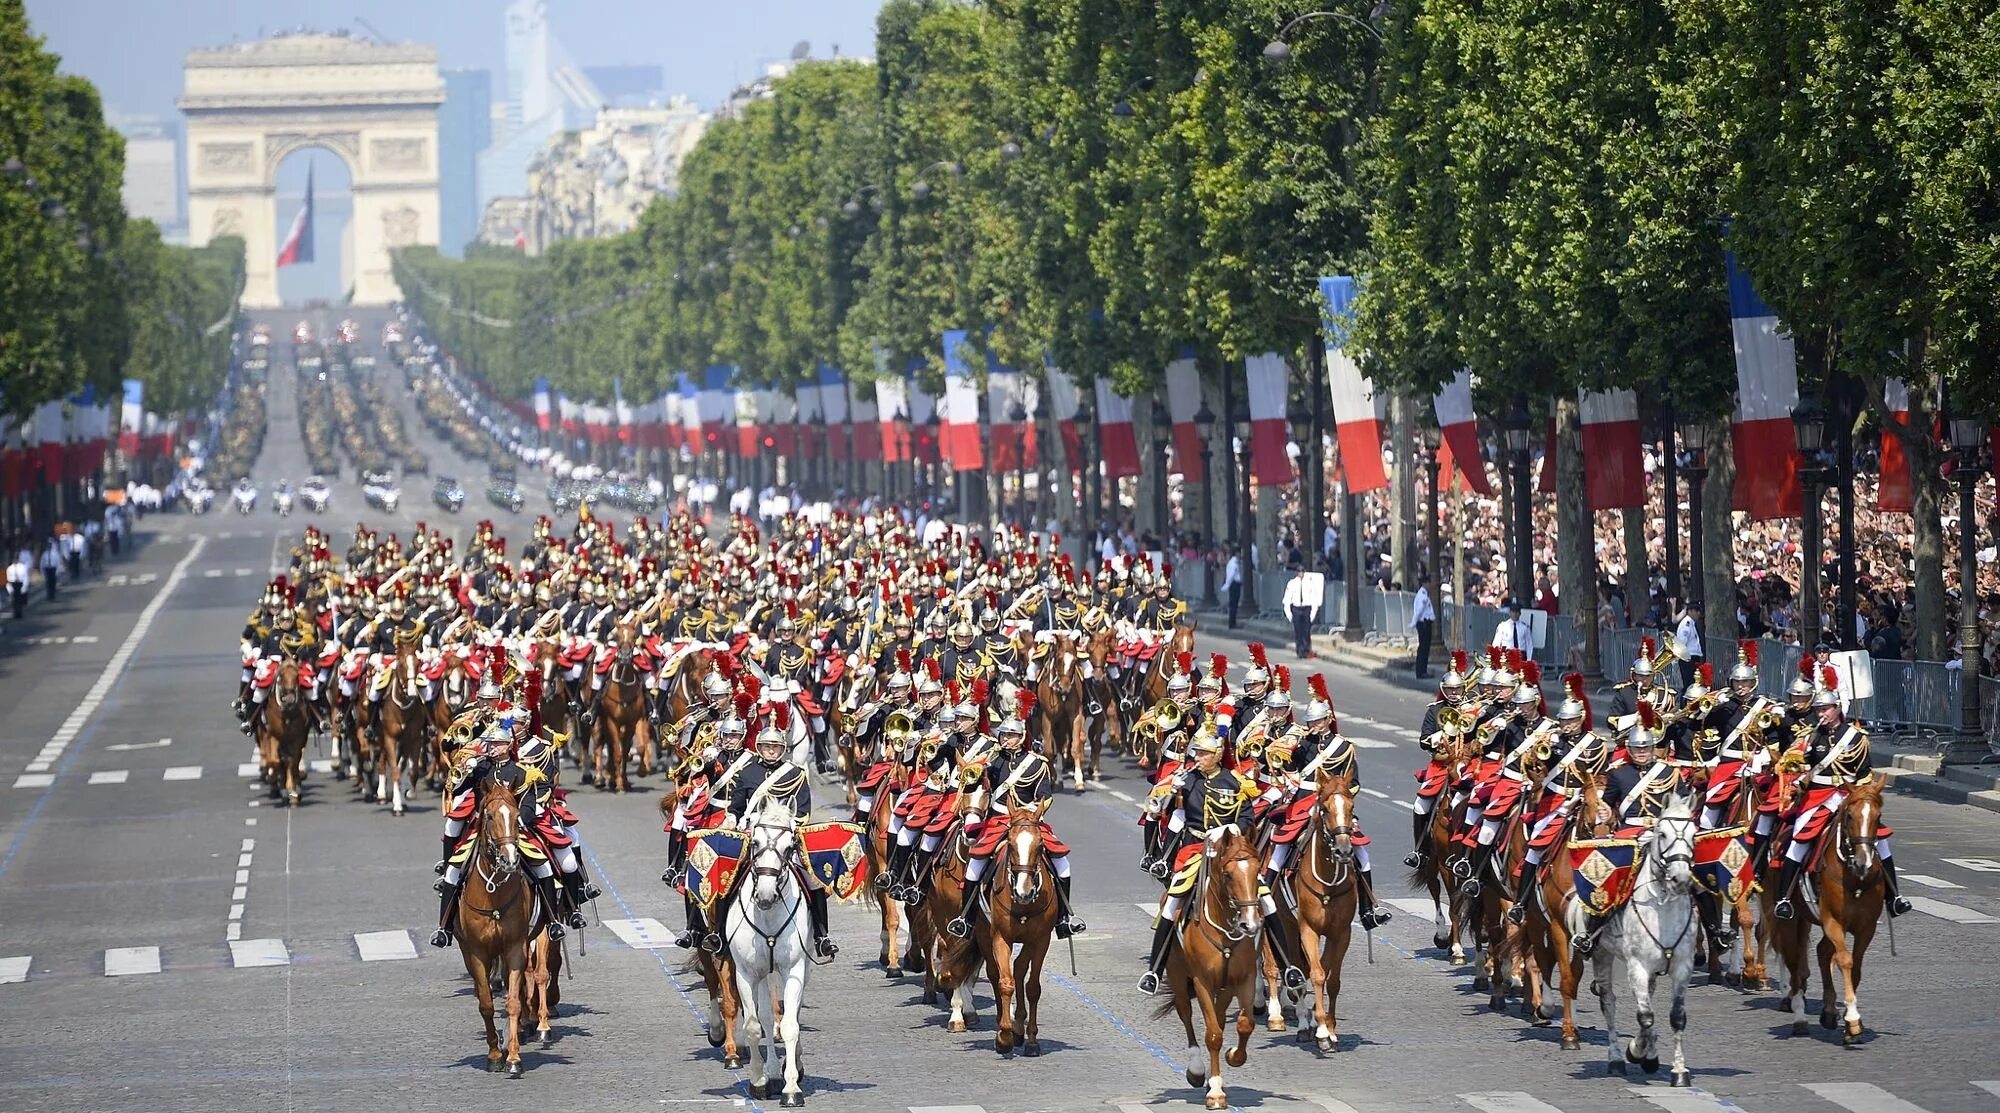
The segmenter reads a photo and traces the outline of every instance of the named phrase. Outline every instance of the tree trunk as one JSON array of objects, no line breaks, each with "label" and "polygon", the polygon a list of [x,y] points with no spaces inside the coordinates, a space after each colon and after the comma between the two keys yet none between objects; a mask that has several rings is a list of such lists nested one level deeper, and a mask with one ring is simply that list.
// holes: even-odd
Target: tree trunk
[{"label": "tree trunk", "polygon": [[[1914,638],[1908,655],[1915,660],[1942,661],[1957,617],[1947,611],[1945,551],[1941,510],[1951,494],[1941,472],[1944,452],[1931,432],[1934,422],[1933,391],[1911,382],[1907,427],[1887,424],[1901,440],[1912,477],[1912,601],[1917,613],[1913,617]],[[1923,346],[1913,342],[1913,365],[1921,366]]]},{"label": "tree trunk", "polygon": [[[1719,676],[1726,676],[1732,657],[1725,651],[1741,635],[1736,616],[1735,530],[1733,520],[1732,495],[1736,472],[1734,454],[1729,451],[1710,451],[1707,456],[1710,467],[1702,487],[1704,509],[1702,514],[1704,581],[1700,586],[1707,604],[1704,617],[1703,645]],[[1727,444],[1729,432],[1726,422],[1719,419],[1710,421],[1709,444]]]},{"label": "tree trunk", "polygon": [[1617,619],[1625,626],[1636,626],[1644,611],[1644,604],[1648,596],[1650,567],[1645,530],[1650,510],[1647,504],[1621,511],[1625,557],[1625,569],[1621,581],[1625,599],[1625,613]]},{"label": "tree trunk", "polygon": [[1596,610],[1598,597],[1592,514],[1587,496],[1577,402],[1573,397],[1559,397],[1555,404],[1557,488],[1558,492],[1556,551],[1561,613],[1570,617],[1583,637],[1581,665],[1574,666],[1570,660],[1549,663],[1566,671],[1578,666],[1587,675],[1598,675]]},{"label": "tree trunk", "polygon": [[[1284,552],[1279,542],[1281,491],[1274,486],[1260,485],[1255,490],[1256,507],[1254,536],[1261,572],[1284,572]],[[1265,598],[1261,592],[1258,600],[1265,609],[1276,609],[1279,603],[1277,598]]]},{"label": "tree trunk", "polygon": [[1425,472],[1416,444],[1414,415],[1417,407],[1413,399],[1399,393],[1392,397],[1393,433],[1392,449],[1395,466],[1392,482],[1396,568],[1405,590],[1415,590],[1419,558],[1416,523],[1419,519],[1417,490]]}]

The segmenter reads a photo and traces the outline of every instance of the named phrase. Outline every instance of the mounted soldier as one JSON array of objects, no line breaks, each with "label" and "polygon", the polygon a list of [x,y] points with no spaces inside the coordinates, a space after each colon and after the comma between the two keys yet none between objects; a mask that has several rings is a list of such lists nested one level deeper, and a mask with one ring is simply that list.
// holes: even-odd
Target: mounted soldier
[{"label": "mounted soldier", "polygon": [[[968,862],[958,916],[946,925],[946,933],[961,939],[971,936],[969,918],[983,888],[982,881],[1007,832],[1009,815],[1018,809],[1039,807],[1052,798],[1056,775],[1045,757],[1026,749],[1026,725],[1036,703],[1033,692],[1018,693],[1016,710],[1002,721],[997,731],[998,752],[986,762],[981,779],[988,815],[978,818],[967,816]],[[1059,918],[1055,929],[1058,938],[1068,938],[1086,929],[1072,911],[1070,850],[1044,818],[1041,822],[1041,844],[1056,879]],[[1015,862],[1013,868],[1029,868],[1034,864]]]},{"label": "mounted soldier", "polygon": [[1222,765],[1222,742],[1211,733],[1203,732],[1189,742],[1191,766],[1177,779],[1166,815],[1166,829],[1172,841],[1170,875],[1166,898],[1156,921],[1147,970],[1140,980],[1138,989],[1147,996],[1157,993],[1179,919],[1199,878],[1207,838],[1225,828],[1239,825],[1249,798],[1243,780]]},{"label": "mounted soldier", "polygon": [[[787,760],[789,709],[782,704],[772,707],[770,717],[757,735],[755,746],[756,760],[746,768],[733,787],[728,811],[730,827],[743,829],[774,804],[788,808],[796,823],[802,824],[810,817],[812,804],[809,777],[805,769]],[[814,950],[819,961],[831,961],[839,952],[829,935],[829,894],[808,871],[802,871]],[[702,941],[703,948],[719,954],[722,941],[712,930]],[[717,922],[725,918],[730,897],[726,895],[716,909]]]}]

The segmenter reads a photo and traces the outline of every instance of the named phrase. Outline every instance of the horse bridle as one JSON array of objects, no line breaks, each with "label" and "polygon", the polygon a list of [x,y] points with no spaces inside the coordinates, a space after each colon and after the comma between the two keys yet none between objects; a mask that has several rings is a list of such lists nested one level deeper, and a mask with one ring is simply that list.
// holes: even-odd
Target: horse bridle
[{"label": "horse bridle", "polygon": [[[795,837],[790,848],[782,852],[768,845],[751,859],[751,878],[770,877],[777,878],[782,889],[782,876],[791,869],[800,849]],[[784,921],[772,932],[766,933],[747,915],[740,917],[741,923],[757,935],[767,951],[767,968],[776,968],[775,952],[778,941],[794,923],[804,903],[802,886],[796,899],[792,900]],[[790,830],[782,825],[759,822],[753,825],[753,830]],[[776,856],[779,862],[774,866],[762,865],[763,858]]]},{"label": "horse bridle", "polygon": [[[501,850],[515,837],[511,829],[502,837],[495,836],[489,825],[482,823],[475,866],[487,893],[492,894],[520,873],[522,867],[519,861],[507,862],[501,855]],[[477,910],[497,921],[518,897],[517,895],[493,910]]]},{"label": "horse bridle", "polygon": [[[1330,879],[1319,875],[1317,856],[1308,856],[1309,866],[1316,881],[1327,891],[1344,882],[1351,874],[1355,857],[1351,841],[1355,833],[1350,814],[1349,822],[1333,826],[1327,826],[1328,810],[1321,806],[1319,810],[1318,830],[1330,860],[1335,869],[1335,876]],[[1344,847],[1339,841],[1343,836],[1350,841]]]},{"label": "horse bridle", "polygon": [[[1211,859],[1212,868],[1204,871],[1201,891],[1198,902],[1201,912],[1198,920],[1205,933],[1219,935],[1220,939],[1211,938],[1226,960],[1234,946],[1258,933],[1256,929],[1245,930],[1239,926],[1244,918],[1244,913],[1260,904],[1260,898],[1254,894],[1250,899],[1243,900],[1224,894],[1218,894],[1218,898],[1230,911],[1230,924],[1226,927],[1213,921],[1209,914],[1209,898],[1213,889],[1213,876],[1222,869],[1219,847],[1204,849],[1205,854],[1215,855]],[[1242,861],[1254,861],[1254,855],[1244,855]]]},{"label": "horse bridle", "polygon": [[[1008,875],[1010,880],[1009,891],[1012,892],[1011,881],[1025,874],[1032,874],[1034,878],[1034,887],[1027,896],[1018,899],[1027,904],[1038,904],[1044,893],[1045,885],[1042,879],[1042,863],[1040,854],[1025,856],[1030,859],[1028,864],[1016,862],[1012,853],[1016,829],[1010,817],[1007,846],[1009,853],[1007,863]],[[1040,822],[1038,818],[1034,823],[1021,825],[1026,828]]]}]

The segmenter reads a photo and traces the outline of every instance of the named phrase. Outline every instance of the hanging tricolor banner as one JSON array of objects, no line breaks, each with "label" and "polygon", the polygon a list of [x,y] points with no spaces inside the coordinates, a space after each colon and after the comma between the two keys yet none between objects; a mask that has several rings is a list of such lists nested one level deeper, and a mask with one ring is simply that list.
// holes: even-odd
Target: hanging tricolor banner
[{"label": "hanging tricolor banner", "polygon": [[825,441],[820,427],[823,423],[822,392],[816,377],[812,380],[798,385],[794,389],[796,422],[800,432],[799,445],[799,454],[801,458],[822,456],[821,446]]},{"label": "hanging tricolor banner", "polygon": [[979,428],[979,397],[977,381],[967,357],[972,354],[966,329],[954,329],[943,332],[942,342],[946,372],[946,387],[941,414],[942,457],[956,471],[982,471],[985,463]]},{"label": "hanging tricolor banner", "polygon": [[795,459],[797,454],[796,419],[797,405],[791,392],[780,389],[767,389],[760,392],[760,423],[764,448],[782,458]]},{"label": "hanging tricolor banner", "polygon": [[557,415],[561,432],[573,438],[580,431],[583,412],[582,407],[572,401],[564,392],[558,391],[556,397]]},{"label": "hanging tricolor banner", "polygon": [[39,449],[39,457],[43,473],[43,482],[51,484],[62,483],[65,477],[64,465],[66,456],[64,441],[67,421],[61,400],[55,400],[39,404],[34,413],[35,441]]},{"label": "hanging tricolor banner", "polygon": [[119,451],[127,457],[135,457],[138,451],[140,428],[142,423],[144,386],[143,381],[134,379],[123,380],[123,397],[120,418]]},{"label": "hanging tricolor banner", "polygon": [[694,453],[700,453],[707,447],[701,417],[700,392],[695,377],[685,372],[677,372],[675,376],[679,395],[683,446]]},{"label": "hanging tricolor banner", "polygon": [[[1618,510],[1645,506],[1647,499],[1641,435],[1636,394],[1628,389],[1597,392],[1579,392],[1582,450],[1588,501],[1592,510]],[[1551,470],[1551,463],[1545,458],[1544,472]]]},{"label": "hanging tricolor banner", "polygon": [[820,389],[820,413],[828,444],[828,457],[834,460],[850,459],[849,392],[845,374],[825,363],[820,363],[817,372]]},{"label": "hanging tricolor banner", "polygon": [[[1325,364],[1340,450],[1340,463],[1347,493],[1364,493],[1388,486],[1381,450],[1381,419],[1370,381],[1361,373],[1350,341],[1357,290],[1353,276],[1331,276],[1318,279],[1324,304]],[[1283,417],[1283,399],[1281,395],[1279,416]]]},{"label": "hanging tricolor banner", "polygon": [[1296,475],[1288,453],[1287,405],[1289,368],[1282,356],[1274,351],[1245,358],[1248,409],[1251,423],[1252,477],[1264,486],[1294,483]]},{"label": "hanging tricolor banner", "polygon": [[1737,466],[1734,505],[1758,520],[1798,517],[1802,508],[1793,413],[1799,398],[1794,341],[1773,312],[1757,295],[1747,274],[1738,268],[1732,256],[1726,256],[1733,338],[1738,376],[1737,409],[1732,427],[1732,445]]},{"label": "hanging tricolor banner", "polygon": [[313,199],[313,182],[314,166],[309,163],[308,178],[303,206],[296,216],[277,256],[276,266],[281,267],[294,264],[314,262]]},{"label": "hanging tricolor banner", "polygon": [[1016,422],[1013,417],[1016,407],[1025,408],[1022,386],[1023,375],[1018,371],[1002,364],[990,351],[987,355],[987,400],[990,425],[990,459],[993,469],[998,472],[1011,472],[1025,465],[1021,450],[1023,422]]},{"label": "hanging tricolor banner", "polygon": [[1050,359],[1045,356],[1045,368],[1049,391],[1051,412],[1063,444],[1065,463],[1071,472],[1081,470],[1081,438],[1078,428],[1077,415],[1080,408],[1080,397],[1074,381]]},{"label": "hanging tricolor banner", "polygon": [[883,448],[882,459],[886,464],[911,460],[910,447],[900,428],[909,422],[908,387],[906,380],[896,375],[884,375],[876,380],[875,387],[879,418],[879,434]]},{"label": "hanging tricolor banner", "polygon": [[1202,483],[1201,434],[1194,420],[1201,407],[1201,384],[1195,353],[1192,348],[1184,348],[1178,358],[1168,363],[1165,372],[1169,411],[1173,427],[1174,466],[1171,470],[1183,476],[1187,482]]},{"label": "hanging tricolor banner", "polygon": [[1038,421],[1041,405],[1041,391],[1038,382],[1031,377],[1024,375],[1022,380],[1021,399],[1026,418],[1021,431],[1021,448],[1023,469],[1034,470],[1040,466],[1038,451],[1039,428]]},{"label": "hanging tricolor banner", "polygon": [[733,424],[735,415],[730,383],[731,369],[726,365],[708,365],[703,372],[700,393],[700,426],[705,447],[719,451],[728,451],[732,446],[724,442],[725,426]]},{"label": "hanging tricolor banner", "polygon": [[1435,415],[1441,429],[1440,468],[1447,483],[1451,468],[1456,466],[1470,489],[1486,497],[1492,497],[1494,492],[1486,471],[1477,431],[1477,417],[1473,408],[1470,370],[1460,370],[1435,393],[1433,401]]},{"label": "hanging tricolor banner", "polygon": [[610,441],[612,433],[613,408],[600,402],[592,402],[585,405],[585,422],[586,436],[592,445],[603,445]]},{"label": "hanging tricolor banner", "polygon": [[543,432],[550,430],[552,399],[549,381],[544,377],[538,377],[535,382],[533,402],[538,428]]},{"label": "hanging tricolor banner", "polygon": [[613,386],[613,401],[611,411],[611,419],[616,431],[615,435],[619,440],[629,442],[633,440],[633,427],[636,421],[634,409],[625,399],[622,392],[622,377],[614,377]]},{"label": "hanging tricolor banner", "polygon": [[685,442],[682,409],[682,400],[677,381],[675,389],[662,395],[659,401],[661,426],[659,432],[661,447],[678,450]]},{"label": "hanging tricolor banner", "polygon": [[26,493],[29,487],[28,474],[31,469],[22,435],[22,425],[11,418],[0,417],[0,497],[18,497]]},{"label": "hanging tricolor banner", "polygon": [[876,461],[881,459],[883,454],[882,428],[878,415],[878,404],[876,399],[859,397],[859,392],[850,383],[850,425],[855,459],[862,461]]},{"label": "hanging tricolor banner", "polygon": [[911,434],[911,453],[916,462],[936,465],[941,459],[939,438],[935,426],[937,415],[937,398],[922,386],[919,376],[925,364],[920,360],[912,360],[907,375],[910,408]]},{"label": "hanging tricolor banner", "polygon": [[760,433],[758,392],[753,388],[737,388],[731,394],[733,417],[730,423],[734,425],[736,431],[732,449],[738,457],[751,458],[758,456]]},{"label": "hanging tricolor banner", "polygon": [[[1908,513],[1913,510],[1913,495],[1909,462],[1900,437],[1895,429],[1885,427],[1881,432],[1880,463],[1880,481],[1878,487],[1878,511]],[[1884,383],[1884,404],[1892,422],[1904,426],[1908,425],[1909,392],[1906,380],[1891,378]]]},{"label": "hanging tricolor banner", "polygon": [[1140,461],[1133,421],[1133,400],[1118,394],[1109,378],[1100,376],[1095,381],[1100,455],[1104,466],[1104,479],[1111,481],[1140,475]]}]

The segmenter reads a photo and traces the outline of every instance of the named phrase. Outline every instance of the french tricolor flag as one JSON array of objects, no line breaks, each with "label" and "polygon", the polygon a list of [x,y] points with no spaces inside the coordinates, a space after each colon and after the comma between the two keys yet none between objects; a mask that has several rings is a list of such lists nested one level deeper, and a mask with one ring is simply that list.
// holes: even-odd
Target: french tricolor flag
[{"label": "french tricolor flag", "polygon": [[730,386],[731,369],[726,365],[710,365],[704,370],[699,399],[699,418],[704,446],[721,452],[730,446],[723,444],[724,424],[733,424],[735,415],[733,398]]},{"label": "french tricolor flag", "polygon": [[[1629,389],[1598,392],[1579,392],[1583,459],[1588,501],[1592,510],[1622,509],[1646,506],[1645,474],[1636,394]],[[1545,471],[1552,466],[1545,461]]]},{"label": "french tricolor flag", "polygon": [[760,392],[754,389],[738,389],[732,392],[732,401],[734,409],[733,421],[736,431],[734,450],[739,457],[750,458],[758,455],[760,435],[759,420]]},{"label": "french tricolor flag", "polygon": [[797,424],[808,429],[800,439],[800,457],[814,457],[820,455],[821,438],[813,431],[823,423],[822,392],[816,377],[813,381],[799,384],[794,390]]},{"label": "french tricolor flag", "polygon": [[1104,478],[1111,481],[1140,475],[1140,460],[1133,423],[1133,400],[1118,394],[1109,378],[1100,376],[1095,379],[1100,454],[1104,465]]},{"label": "french tricolor flag", "polygon": [[1081,471],[1081,440],[1076,419],[1080,408],[1080,396],[1074,381],[1051,360],[1045,357],[1045,367],[1050,394],[1052,414],[1064,447],[1064,457],[1071,471]]},{"label": "french tricolor flag", "polygon": [[143,403],[144,387],[143,381],[134,379],[123,380],[123,399],[121,408],[119,446],[121,452],[128,457],[136,457],[138,449],[144,409]]},{"label": "french tricolor flag", "polygon": [[827,435],[829,459],[845,461],[850,458],[850,432],[846,427],[850,421],[848,388],[845,373],[825,363],[821,363],[818,367],[821,418]]},{"label": "french tricolor flag", "polygon": [[876,401],[879,411],[879,437],[883,447],[882,458],[885,464],[910,460],[909,445],[898,436],[897,417],[908,418],[907,382],[897,375],[891,374],[878,379],[875,385]]},{"label": "french tricolor flag", "polygon": [[1797,517],[1801,511],[1801,491],[1798,476],[1799,464],[1792,413],[1799,400],[1794,342],[1773,311],[1757,296],[1748,277],[1729,255],[1726,259],[1735,356],[1738,373],[1738,404],[1732,427],[1733,449],[1738,466],[1734,503],[1757,520]]},{"label": "french tricolor flag", "polygon": [[779,389],[760,390],[760,424],[762,428],[764,446],[780,457],[793,459],[796,455],[796,404],[790,392]]},{"label": "french tricolor flag", "polygon": [[535,382],[534,395],[534,411],[539,429],[545,433],[550,429],[552,396],[549,381],[544,377],[538,377]]},{"label": "french tricolor flag", "polygon": [[556,397],[558,421],[561,431],[565,434],[573,436],[579,431],[583,408],[572,401],[564,392],[558,391]]},{"label": "french tricolor flag", "polygon": [[1433,401],[1434,410],[1441,432],[1440,465],[1448,482],[1450,469],[1455,466],[1472,490],[1486,497],[1493,497],[1494,492],[1487,474],[1477,432],[1477,416],[1473,407],[1470,370],[1461,369],[1435,393]]},{"label": "french tricolor flag", "polygon": [[[1363,493],[1388,486],[1381,450],[1381,422],[1371,384],[1358,368],[1349,339],[1353,322],[1353,305],[1357,290],[1353,276],[1320,277],[1324,302],[1325,362],[1339,445],[1343,478],[1348,493]],[[1283,399],[1280,395],[1278,417],[1284,417]]]},{"label": "french tricolor flag", "polygon": [[1251,421],[1252,476],[1259,484],[1276,486],[1293,483],[1296,477],[1288,452],[1287,407],[1289,368],[1282,356],[1274,351],[1245,358],[1248,409]]},{"label": "french tricolor flag", "polygon": [[1025,465],[1021,449],[1022,426],[1011,418],[1017,404],[1025,409],[1025,399],[1022,393],[1022,375],[1018,370],[1002,365],[990,351],[987,355],[987,399],[990,424],[990,458],[993,469],[999,472],[1012,471]]},{"label": "french tricolor flag", "polygon": [[[1913,510],[1913,493],[1909,461],[1897,430],[1885,427],[1881,433],[1880,464],[1880,481],[1878,487],[1878,511],[1908,513]],[[1909,391],[1906,381],[1899,378],[1891,378],[1884,383],[1884,404],[1892,421],[1899,425],[1908,426]]]},{"label": "french tricolor flag", "polygon": [[314,263],[313,208],[313,166],[309,163],[307,184],[304,203],[297,215],[280,249],[276,262],[278,267],[300,263]]},{"label": "french tricolor flag", "polygon": [[1195,424],[1195,417],[1201,407],[1201,384],[1194,351],[1185,347],[1178,358],[1168,363],[1165,373],[1169,412],[1173,427],[1173,442],[1175,457],[1175,470],[1189,482],[1198,483],[1203,481],[1201,457],[1201,435]]},{"label": "french tricolor flag", "polygon": [[876,461],[882,458],[882,428],[878,415],[878,402],[874,399],[864,399],[855,392],[850,401],[850,424],[854,458],[861,461]]},{"label": "french tricolor flag", "polygon": [[693,453],[701,453],[707,446],[703,433],[700,391],[693,376],[684,372],[676,372],[679,401],[682,444]]},{"label": "french tricolor flag", "polygon": [[967,359],[968,333],[963,328],[944,331],[942,338],[946,370],[946,389],[941,412],[942,455],[955,471],[977,471],[985,469],[984,455],[979,433],[979,396],[977,383]]},{"label": "french tricolor flag", "polygon": [[940,463],[939,439],[930,430],[937,418],[937,398],[922,387],[916,375],[924,365],[921,360],[913,360],[908,371],[908,394],[910,406],[909,412],[912,431],[911,454],[915,461],[927,464]]},{"label": "french tricolor flag", "polygon": [[662,447],[678,450],[684,444],[684,435],[682,409],[682,397],[678,391],[678,375],[675,390],[662,395],[659,402],[662,425],[659,432]]}]

